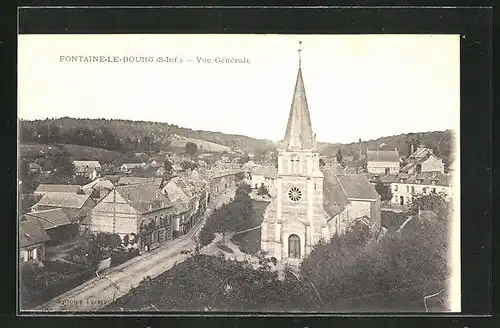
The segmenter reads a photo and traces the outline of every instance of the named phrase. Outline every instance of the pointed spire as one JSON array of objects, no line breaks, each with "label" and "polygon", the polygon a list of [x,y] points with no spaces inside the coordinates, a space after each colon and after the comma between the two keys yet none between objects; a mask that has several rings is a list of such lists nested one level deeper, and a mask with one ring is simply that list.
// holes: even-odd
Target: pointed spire
[{"label": "pointed spire", "polygon": [[299,57],[299,64],[297,78],[291,107],[284,139],[284,143],[287,148],[304,149],[308,149],[315,148],[315,143],[306,96],[301,67],[301,41],[299,41],[299,47],[298,51]]}]

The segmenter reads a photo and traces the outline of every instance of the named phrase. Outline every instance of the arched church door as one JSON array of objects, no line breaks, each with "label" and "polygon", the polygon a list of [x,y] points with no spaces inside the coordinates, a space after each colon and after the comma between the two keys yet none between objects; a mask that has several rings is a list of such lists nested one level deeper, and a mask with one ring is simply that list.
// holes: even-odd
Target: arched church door
[{"label": "arched church door", "polygon": [[293,234],[291,235],[290,235],[288,239],[289,257],[290,258],[300,259],[300,253],[301,255],[300,248],[300,239],[298,235]]}]

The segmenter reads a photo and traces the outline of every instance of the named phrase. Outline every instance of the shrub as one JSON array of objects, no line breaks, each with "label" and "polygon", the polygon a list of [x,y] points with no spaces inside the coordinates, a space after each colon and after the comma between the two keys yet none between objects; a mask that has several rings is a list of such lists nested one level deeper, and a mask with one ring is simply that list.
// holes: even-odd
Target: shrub
[{"label": "shrub", "polygon": [[206,246],[208,245],[214,240],[215,236],[210,227],[206,225],[201,229],[201,230],[199,234],[199,241],[202,246]]}]

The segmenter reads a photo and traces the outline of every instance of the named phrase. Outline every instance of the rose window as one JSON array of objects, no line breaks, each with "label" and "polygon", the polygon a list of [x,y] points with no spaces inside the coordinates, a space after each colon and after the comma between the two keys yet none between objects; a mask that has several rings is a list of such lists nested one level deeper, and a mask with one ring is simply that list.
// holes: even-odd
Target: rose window
[{"label": "rose window", "polygon": [[297,202],[300,201],[302,194],[301,190],[300,189],[296,187],[293,187],[289,189],[288,194],[289,199],[293,202]]}]

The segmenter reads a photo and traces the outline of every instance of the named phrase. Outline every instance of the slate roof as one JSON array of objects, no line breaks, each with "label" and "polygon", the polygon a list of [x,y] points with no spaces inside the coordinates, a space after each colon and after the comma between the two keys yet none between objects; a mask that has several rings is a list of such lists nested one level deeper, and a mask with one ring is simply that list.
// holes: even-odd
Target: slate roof
[{"label": "slate roof", "polygon": [[42,225],[37,219],[27,219],[19,222],[19,242],[21,248],[41,243],[45,242],[50,240],[50,238]]},{"label": "slate roof", "polygon": [[314,145],[314,139],[306,94],[301,67],[299,60],[299,65],[293,97],[288,119],[285,135],[283,141],[286,147],[305,149],[311,149]]},{"label": "slate roof", "polygon": [[417,151],[416,149],[412,154],[409,155],[410,158],[419,158],[423,157],[426,158],[430,155],[428,154],[433,154],[433,150],[431,148],[423,147],[417,147]]},{"label": "slate roof", "polygon": [[443,174],[439,172],[423,172],[419,174],[407,175],[397,175],[398,183],[400,178],[406,179],[401,183],[411,184],[428,185],[432,185],[434,180],[434,184],[440,186],[450,186],[451,180],[451,175]]},{"label": "slate roof", "polygon": [[172,205],[166,197],[160,191],[155,184],[149,184],[145,183],[143,184],[139,184],[123,186],[116,187],[114,190],[126,200],[128,201],[130,205],[140,213],[144,213],[163,208],[171,207]]},{"label": "slate roof", "polygon": [[89,189],[93,188],[98,189],[106,189],[110,190],[114,188],[114,186],[112,182],[108,180],[98,179],[95,180],[83,186],[82,189]]},{"label": "slate roof", "polygon": [[40,184],[35,191],[35,193],[50,193],[54,192],[65,193],[70,193],[75,194],[83,188],[79,185],[74,185],[52,184]]},{"label": "slate roof", "polygon": [[25,219],[34,219],[40,221],[44,229],[50,229],[66,225],[71,224],[71,221],[65,212],[62,209],[58,208],[54,209],[36,212],[31,212],[24,215]]},{"label": "slate roof", "polygon": [[339,180],[335,174],[335,170],[324,170],[323,195],[323,203],[325,211],[330,215],[333,216],[341,212],[349,203],[347,196],[343,190]]},{"label": "slate roof", "polygon": [[90,197],[90,195],[86,195],[65,193],[45,193],[38,203],[33,206],[41,205],[42,206],[49,206],[63,208],[71,208],[78,209],[82,208],[85,203]]},{"label": "slate roof", "polygon": [[374,150],[367,150],[367,161],[372,162],[398,162],[399,164],[400,158],[398,151],[394,150],[390,151]]},{"label": "slate roof", "polygon": [[132,177],[121,177],[118,182],[117,185],[131,185],[147,183],[148,184],[153,184],[157,186],[159,189],[162,182],[162,178],[152,178]]},{"label": "slate roof", "polygon": [[251,169],[252,176],[253,175],[257,175],[272,178],[276,178],[277,176],[277,168],[270,166],[257,166]]},{"label": "slate roof", "polygon": [[370,183],[366,177],[359,175],[337,175],[337,179],[338,179],[348,199],[362,199],[377,200],[379,196],[374,187]]}]

